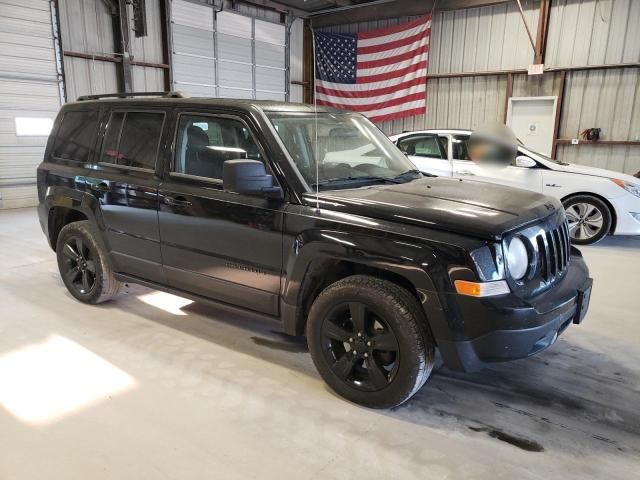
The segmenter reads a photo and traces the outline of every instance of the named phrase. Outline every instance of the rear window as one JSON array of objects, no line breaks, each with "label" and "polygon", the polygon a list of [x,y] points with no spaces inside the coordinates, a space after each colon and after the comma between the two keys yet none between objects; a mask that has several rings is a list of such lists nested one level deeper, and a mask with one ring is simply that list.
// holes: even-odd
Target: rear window
[{"label": "rear window", "polygon": [[52,156],[57,159],[86,163],[90,161],[90,154],[94,147],[95,135],[98,119],[98,112],[94,110],[84,110],[82,111],[68,111],[64,113],[61,124],[56,134]]},{"label": "rear window", "polygon": [[155,166],[158,150],[164,119],[164,113],[158,112],[113,112],[110,117],[103,146],[102,162],[111,163],[124,166],[153,170]]},{"label": "rear window", "polygon": [[413,136],[399,140],[398,146],[402,152],[410,156],[427,157],[441,159],[446,157],[438,138],[434,135],[426,135],[424,136]]}]

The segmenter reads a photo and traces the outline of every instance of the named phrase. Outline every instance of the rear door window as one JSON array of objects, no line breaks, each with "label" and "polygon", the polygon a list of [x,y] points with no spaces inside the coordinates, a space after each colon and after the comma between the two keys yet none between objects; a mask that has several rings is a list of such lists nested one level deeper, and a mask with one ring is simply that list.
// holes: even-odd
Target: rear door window
[{"label": "rear door window", "polygon": [[161,137],[165,114],[161,112],[114,111],[110,116],[103,145],[102,162],[124,166],[154,171]]},{"label": "rear door window", "polygon": [[468,152],[468,145],[469,135],[453,135],[452,140],[453,158],[459,160],[470,160]]},{"label": "rear door window", "polygon": [[83,163],[90,163],[90,155],[94,148],[96,129],[97,131],[98,114],[97,110],[84,110],[80,111],[66,111],[63,115],[61,124],[56,134],[52,155],[55,159],[59,159]]},{"label": "rear door window", "polygon": [[446,154],[436,135],[423,135],[421,136],[413,136],[402,139],[398,141],[398,146],[403,153],[411,156],[435,158],[438,159],[446,159]]}]

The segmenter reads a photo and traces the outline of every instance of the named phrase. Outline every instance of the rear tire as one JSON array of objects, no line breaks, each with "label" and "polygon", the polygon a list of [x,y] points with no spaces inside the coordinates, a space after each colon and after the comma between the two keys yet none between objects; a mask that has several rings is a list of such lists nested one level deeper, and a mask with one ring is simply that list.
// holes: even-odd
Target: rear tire
[{"label": "rear tire", "polygon": [[607,204],[603,201],[595,196],[585,194],[572,196],[563,202],[569,224],[569,231],[572,243],[579,245],[585,245],[594,244],[603,239],[610,231],[612,224],[612,214]]},{"label": "rear tire", "polygon": [[89,221],[79,221],[68,224],[62,228],[57,240],[56,250],[59,272],[66,287],[74,297],[84,303],[97,304],[111,299],[117,294],[122,284],[116,280],[108,262],[106,252],[99,240],[99,235],[94,226]]},{"label": "rear tire", "polygon": [[336,282],[325,289],[315,300],[310,311],[306,329],[309,348],[313,361],[321,376],[336,393],[353,402],[372,408],[390,408],[400,405],[412,397],[428,380],[434,364],[435,346],[420,304],[407,290],[391,282],[366,275],[355,275]]}]

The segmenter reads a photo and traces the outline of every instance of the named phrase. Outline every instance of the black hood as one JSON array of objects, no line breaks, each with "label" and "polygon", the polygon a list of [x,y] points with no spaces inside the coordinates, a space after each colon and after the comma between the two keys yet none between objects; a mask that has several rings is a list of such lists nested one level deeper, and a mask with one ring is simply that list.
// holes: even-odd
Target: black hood
[{"label": "black hood", "polygon": [[[322,208],[373,218],[449,231],[491,240],[499,240],[505,233],[545,218],[562,207],[559,201],[551,197],[525,190],[485,183],[439,177],[429,177],[402,184],[375,186],[321,192]],[[307,195],[306,199],[310,206],[315,204],[315,195]]]}]

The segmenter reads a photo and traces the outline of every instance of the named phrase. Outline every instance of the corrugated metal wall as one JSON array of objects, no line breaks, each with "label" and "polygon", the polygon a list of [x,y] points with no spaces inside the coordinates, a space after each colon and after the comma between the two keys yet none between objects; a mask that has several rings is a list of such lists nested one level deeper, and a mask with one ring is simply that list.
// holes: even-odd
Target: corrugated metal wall
[{"label": "corrugated metal wall", "polygon": [[[478,8],[449,11],[436,11],[432,25],[429,55],[429,73],[443,73],[489,71],[522,68],[533,62],[533,52],[515,1],[510,3]],[[538,1],[522,1],[527,23],[533,27],[534,31],[538,21]]]},{"label": "corrugated metal wall", "polygon": [[[122,56],[116,50],[114,40],[113,18],[104,0],[59,0],[60,21],[63,50],[99,56]],[[64,60],[66,89],[69,100],[75,100],[79,95],[118,92],[117,63],[65,56]],[[162,23],[160,13],[160,0],[146,0],[147,36],[136,38],[133,31],[130,32],[130,48],[132,60],[155,63],[163,63],[162,38]],[[164,74],[163,69],[133,65],[132,69],[133,79],[133,91],[164,91]],[[128,5],[128,17],[133,18],[132,7]]]},{"label": "corrugated metal wall", "polygon": [[640,58],[640,0],[554,0],[551,7],[546,56],[546,65],[563,67],[638,62]]},{"label": "corrugated metal wall", "polygon": [[[436,11],[432,23],[429,57],[429,74],[437,74],[525,69],[533,62],[533,52],[515,2],[491,6],[451,11]],[[640,62],[640,0],[554,0],[551,7],[545,65],[551,67],[561,67]],[[637,141],[640,137],[640,71],[637,67],[611,70],[575,71],[567,73],[560,129],[560,138],[576,138],[585,128],[598,127],[603,128],[603,139]],[[447,127],[474,128],[485,122],[504,121],[507,86],[507,75],[493,75],[458,78],[436,78],[428,80],[426,114],[401,120],[381,123],[380,127],[387,134],[424,128]],[[640,170],[640,146],[622,146],[560,145],[557,158],[575,163],[596,164],[601,167],[632,173]],[[541,76],[514,75],[513,96],[558,96],[560,88],[560,74],[548,72]],[[358,32],[391,26],[411,19],[407,16],[393,19],[334,26],[323,30],[335,32]],[[525,16],[534,36],[537,29],[539,0],[522,0]]]},{"label": "corrugated metal wall", "polygon": [[[112,17],[104,1],[98,0],[62,0],[58,2],[62,45],[63,50],[103,56],[113,55],[115,51],[113,35]],[[95,94],[118,91],[118,83],[115,63],[64,56],[65,83],[68,100],[75,100],[78,96],[88,94]]]},{"label": "corrugated metal wall", "polygon": [[[131,31],[131,52],[133,60],[160,64],[164,63],[164,59],[162,35],[162,30],[164,27],[161,16],[160,2],[165,0],[146,0],[147,35],[143,37],[137,37]],[[133,91],[165,91],[164,73],[163,69],[133,65]],[[129,12],[129,17],[133,19],[133,13],[132,6],[128,6]]]},{"label": "corrugated metal wall", "polygon": [[[26,135],[18,130],[16,118],[54,119],[61,102],[60,78],[57,70],[52,19],[49,0],[31,0],[27,3],[16,0],[0,0],[0,208],[11,208],[32,205],[36,202],[35,178],[37,166],[41,161],[48,134]],[[28,127],[42,120],[24,120]]]}]

